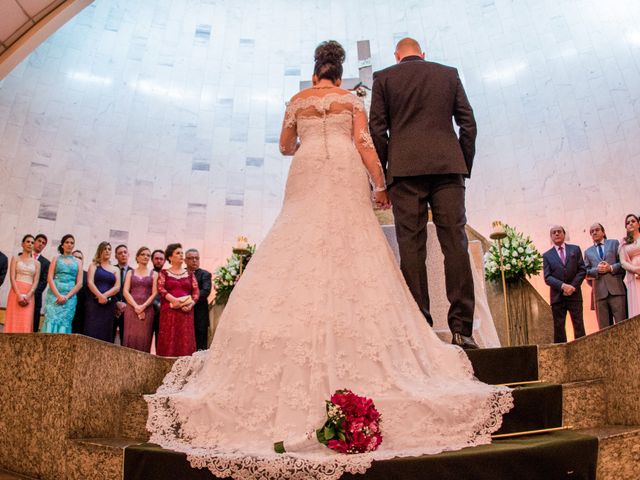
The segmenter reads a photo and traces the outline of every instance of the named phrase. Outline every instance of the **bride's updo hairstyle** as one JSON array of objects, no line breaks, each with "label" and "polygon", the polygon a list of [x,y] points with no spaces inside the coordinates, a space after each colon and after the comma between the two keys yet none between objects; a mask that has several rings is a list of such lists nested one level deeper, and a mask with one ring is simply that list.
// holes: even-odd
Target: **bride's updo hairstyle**
[{"label": "bride's updo hairstyle", "polygon": [[343,70],[342,65],[345,59],[345,49],[336,41],[331,40],[320,43],[315,50],[314,57],[315,62],[314,73],[318,80],[326,79],[335,82],[342,78]]}]

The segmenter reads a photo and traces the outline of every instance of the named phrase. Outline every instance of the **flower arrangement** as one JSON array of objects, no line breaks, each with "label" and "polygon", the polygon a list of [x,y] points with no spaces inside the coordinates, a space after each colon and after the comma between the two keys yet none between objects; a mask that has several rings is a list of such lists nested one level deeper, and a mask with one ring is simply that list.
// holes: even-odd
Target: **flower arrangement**
[{"label": "flower arrangement", "polygon": [[227,263],[215,270],[214,274],[213,283],[215,290],[215,296],[214,303],[218,305],[223,305],[227,303],[229,297],[251,257],[255,252],[256,245],[249,245],[245,240],[244,249],[248,254],[242,254],[234,253],[227,259]]},{"label": "flower arrangement", "polygon": [[[501,243],[505,278],[507,281],[520,279],[537,274],[542,268],[543,261],[542,256],[536,248],[530,238],[517,231],[512,227],[505,224],[504,229],[506,236]],[[485,279],[493,281],[497,281],[501,279],[500,262],[500,253],[498,250],[499,242],[494,242],[484,257],[485,273]]]},{"label": "flower arrangement", "polygon": [[322,427],[313,432],[308,432],[301,441],[287,442],[278,442],[274,444],[274,450],[279,453],[298,451],[313,445],[318,442],[339,453],[348,454],[364,453],[376,450],[382,441],[382,437],[380,427],[381,417],[372,400],[366,397],[360,396],[347,389],[336,391],[326,403],[327,420]]}]

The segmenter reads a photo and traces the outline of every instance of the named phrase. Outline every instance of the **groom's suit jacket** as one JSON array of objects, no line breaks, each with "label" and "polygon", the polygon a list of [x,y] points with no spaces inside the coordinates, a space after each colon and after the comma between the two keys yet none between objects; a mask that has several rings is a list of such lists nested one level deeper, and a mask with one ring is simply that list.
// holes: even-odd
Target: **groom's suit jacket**
[{"label": "groom's suit jacket", "polygon": [[[563,264],[555,248],[553,247],[543,254],[543,267],[545,283],[550,286],[550,303],[552,304],[564,301],[577,301],[582,302],[581,285],[586,275],[586,270],[583,259],[581,250],[578,246],[565,243],[565,263]],[[563,283],[571,285],[576,289],[572,295],[568,296],[564,296],[561,288]]]},{"label": "groom's suit jacket", "polygon": [[[394,177],[413,176],[435,174],[460,174],[470,177],[474,157],[477,128],[473,113],[456,69],[436,63],[425,61],[418,56],[406,57],[399,63],[374,74],[370,115],[370,130],[376,150],[387,175],[387,184],[392,183]],[[459,139],[454,130],[452,116],[459,127]]]},{"label": "groom's suit jacket", "polygon": [[[620,263],[618,252],[620,243],[616,240],[605,239],[603,247],[604,258],[601,258],[596,246],[594,245],[586,249],[584,254],[587,271],[588,276],[595,279],[594,285],[595,297],[597,301],[605,298],[610,295],[626,295],[626,290],[623,281],[625,272]],[[601,274],[597,272],[597,267],[601,260],[606,261],[612,268],[612,272]]]}]

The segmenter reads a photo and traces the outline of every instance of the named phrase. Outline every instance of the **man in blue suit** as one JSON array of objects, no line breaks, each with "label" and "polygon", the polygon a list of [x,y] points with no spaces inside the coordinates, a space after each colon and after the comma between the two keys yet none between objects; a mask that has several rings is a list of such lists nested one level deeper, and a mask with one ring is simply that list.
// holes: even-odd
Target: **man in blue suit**
[{"label": "man in blue suit", "polygon": [[627,310],[626,289],[623,282],[625,272],[620,263],[618,252],[619,248],[619,241],[607,239],[604,228],[600,223],[594,223],[590,228],[590,232],[594,245],[586,249],[584,255],[588,278],[592,280],[592,285],[596,306],[596,313],[600,330],[612,324],[612,318],[619,322],[627,317]]},{"label": "man in blue suit", "polygon": [[565,327],[566,315],[569,311],[576,339],[585,335],[583,319],[583,303],[581,291],[581,285],[586,275],[586,270],[581,250],[578,246],[565,243],[565,231],[563,227],[557,225],[550,228],[550,236],[554,246],[543,254],[543,266],[545,283],[550,286],[550,300],[554,322],[554,343],[567,342]]}]

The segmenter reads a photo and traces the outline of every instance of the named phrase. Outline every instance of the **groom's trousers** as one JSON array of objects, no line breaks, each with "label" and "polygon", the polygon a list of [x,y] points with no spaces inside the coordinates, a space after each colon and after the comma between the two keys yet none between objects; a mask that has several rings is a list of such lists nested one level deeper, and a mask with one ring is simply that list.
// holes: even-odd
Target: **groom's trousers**
[{"label": "groom's trousers", "polygon": [[401,270],[408,286],[420,309],[430,325],[434,325],[430,312],[426,259],[428,209],[430,205],[438,238],[444,257],[445,280],[447,297],[450,303],[448,315],[448,323],[452,333],[459,333],[466,336],[471,336],[473,327],[473,317],[475,304],[473,279],[468,252],[468,241],[465,230],[466,219],[465,208],[465,188],[463,175],[453,174],[394,177],[389,189],[389,193],[392,204],[401,263]]}]

